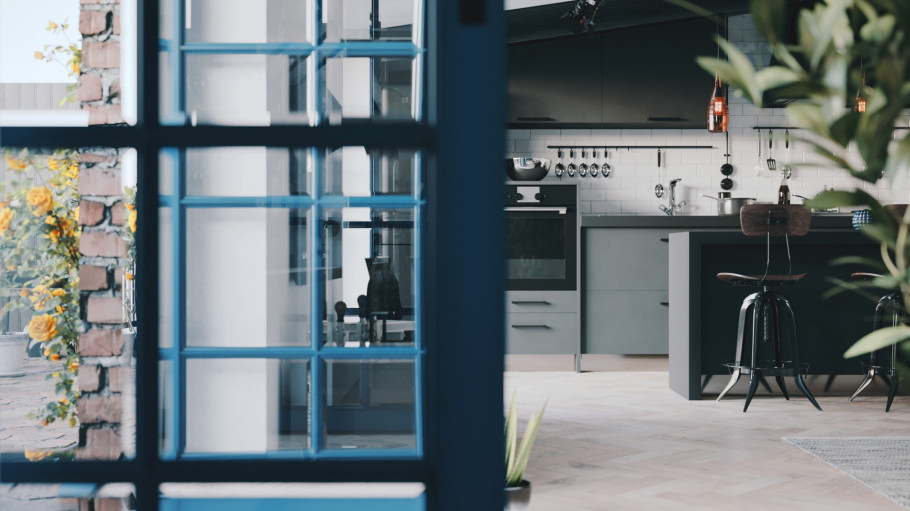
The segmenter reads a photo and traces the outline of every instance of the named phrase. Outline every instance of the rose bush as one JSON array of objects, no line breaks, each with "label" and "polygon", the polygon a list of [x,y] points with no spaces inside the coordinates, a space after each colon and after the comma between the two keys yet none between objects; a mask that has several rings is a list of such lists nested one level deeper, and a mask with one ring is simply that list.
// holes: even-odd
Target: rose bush
[{"label": "rose bush", "polygon": [[7,296],[18,296],[18,300],[12,300],[3,308],[4,312],[17,308],[29,308],[35,313],[27,328],[32,344],[40,343],[43,347],[42,353],[49,361],[62,366],[47,376],[55,381],[55,390],[59,398],[31,416],[43,424],[65,419],[73,426],[77,421],[77,404],[79,397],[76,381],[78,375],[79,359],[76,348],[80,331],[78,271],[79,255],[78,195],[74,178],[78,176],[78,154],[71,150],[59,150],[49,155],[22,150],[5,154],[6,177],[0,184],[0,262],[5,270],[0,275],[0,283]]}]

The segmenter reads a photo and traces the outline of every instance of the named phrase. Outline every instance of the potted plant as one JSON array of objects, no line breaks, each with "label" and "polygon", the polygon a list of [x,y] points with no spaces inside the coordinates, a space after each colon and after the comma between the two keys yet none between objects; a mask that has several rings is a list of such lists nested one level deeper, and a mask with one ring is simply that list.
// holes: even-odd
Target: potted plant
[{"label": "potted plant", "polygon": [[517,409],[514,392],[513,393],[505,425],[505,467],[506,471],[505,486],[505,510],[514,511],[526,509],[529,505],[531,490],[531,483],[523,478],[529,459],[531,450],[546,406],[546,401],[538,413],[532,414],[529,420],[520,444],[518,442],[518,426]]}]

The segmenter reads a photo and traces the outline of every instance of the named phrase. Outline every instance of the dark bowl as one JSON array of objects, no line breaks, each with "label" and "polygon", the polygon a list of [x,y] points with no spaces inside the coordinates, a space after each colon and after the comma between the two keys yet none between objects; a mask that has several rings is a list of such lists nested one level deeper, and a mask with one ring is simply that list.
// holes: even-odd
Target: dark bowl
[{"label": "dark bowl", "polygon": [[547,175],[552,160],[544,158],[506,158],[506,173],[509,178],[514,181],[536,181],[541,180]]}]

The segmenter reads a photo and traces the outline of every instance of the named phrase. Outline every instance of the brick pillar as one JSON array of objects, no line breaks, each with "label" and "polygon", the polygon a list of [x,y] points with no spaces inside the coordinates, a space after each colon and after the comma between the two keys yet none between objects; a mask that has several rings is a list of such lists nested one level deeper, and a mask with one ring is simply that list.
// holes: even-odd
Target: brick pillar
[{"label": "brick pillar", "polygon": [[[83,322],[86,328],[79,340],[79,353],[82,359],[79,376],[80,399],[78,405],[80,425],[80,445],[76,455],[80,459],[119,459],[122,454],[121,436],[124,411],[124,381],[131,378],[131,348],[124,348],[122,300],[120,280],[127,250],[125,223],[126,218],[120,168],[121,149],[116,148],[82,148],[80,152],[79,192],[81,196],[79,221],[83,228],[80,243],[81,258],[79,271]],[[120,91],[119,0],[81,0],[79,27],[83,37],[83,57],[77,92],[82,108],[89,111],[89,124],[96,125],[123,123],[120,113]]]}]

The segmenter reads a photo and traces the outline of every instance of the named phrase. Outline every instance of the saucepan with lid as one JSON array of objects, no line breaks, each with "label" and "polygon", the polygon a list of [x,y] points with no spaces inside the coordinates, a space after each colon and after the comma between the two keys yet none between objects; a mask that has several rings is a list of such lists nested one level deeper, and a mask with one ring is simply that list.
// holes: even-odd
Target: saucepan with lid
[{"label": "saucepan with lid", "polygon": [[703,196],[717,201],[717,214],[720,216],[727,216],[738,215],[742,206],[756,203],[756,198],[731,198],[729,192],[719,192],[717,197],[706,194],[702,194]]}]

